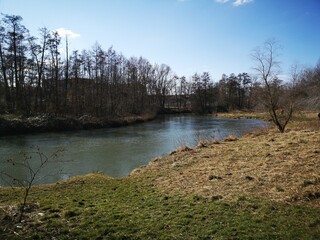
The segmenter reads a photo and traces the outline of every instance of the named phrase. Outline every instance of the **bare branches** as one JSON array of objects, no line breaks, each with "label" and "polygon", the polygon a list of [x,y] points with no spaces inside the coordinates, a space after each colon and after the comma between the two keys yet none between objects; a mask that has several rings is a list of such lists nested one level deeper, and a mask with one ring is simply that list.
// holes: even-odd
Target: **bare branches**
[{"label": "bare branches", "polygon": [[277,41],[273,39],[266,41],[262,47],[259,47],[254,50],[251,56],[255,64],[254,69],[257,73],[260,79],[264,85],[264,93],[262,97],[262,100],[271,117],[273,122],[278,128],[280,132],[284,132],[286,126],[290,120],[292,116],[293,110],[293,106],[292,98],[285,99],[283,95],[283,87],[279,78],[280,72],[281,72],[280,63],[278,60],[279,54],[281,47]]},{"label": "bare branches", "polygon": [[29,152],[25,152],[21,153],[22,159],[8,159],[4,164],[10,165],[13,170],[16,171],[22,170],[25,173],[20,176],[5,170],[0,171],[0,176],[3,181],[8,185],[14,187],[19,187],[24,190],[23,199],[20,208],[19,223],[22,219],[27,204],[27,200],[31,189],[36,183],[39,178],[39,174],[43,169],[47,167],[50,162],[57,159],[62,153],[64,149],[59,149],[56,151],[49,157],[42,152],[38,146],[31,146]]},{"label": "bare branches", "polygon": [[276,80],[281,71],[280,63],[277,59],[282,48],[279,43],[275,40],[271,39],[266,41],[262,47],[258,47],[252,52],[251,56],[254,62],[255,62],[255,66],[253,68],[260,76],[266,85],[270,83],[268,82],[272,82],[275,78]]}]

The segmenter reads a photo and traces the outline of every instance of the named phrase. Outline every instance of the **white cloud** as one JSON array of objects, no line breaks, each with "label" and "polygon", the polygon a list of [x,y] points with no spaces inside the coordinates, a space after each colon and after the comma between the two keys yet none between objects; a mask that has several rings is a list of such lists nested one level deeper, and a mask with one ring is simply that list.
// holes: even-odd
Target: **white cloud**
[{"label": "white cloud", "polygon": [[251,2],[253,2],[253,0],[235,0],[233,3],[233,5],[237,7],[238,6],[250,3]]},{"label": "white cloud", "polygon": [[[232,4],[236,7],[249,3],[255,1],[253,0],[232,0],[233,1]],[[223,4],[230,2],[231,0],[215,0],[215,2]]]},{"label": "white cloud", "polygon": [[216,2],[221,3],[226,3],[230,1],[228,0],[215,0]]},{"label": "white cloud", "polygon": [[81,34],[76,33],[71,30],[63,28],[59,28],[59,29],[54,30],[57,32],[58,32],[59,36],[64,37],[68,36],[68,38],[73,39],[81,36],[79,35]]}]

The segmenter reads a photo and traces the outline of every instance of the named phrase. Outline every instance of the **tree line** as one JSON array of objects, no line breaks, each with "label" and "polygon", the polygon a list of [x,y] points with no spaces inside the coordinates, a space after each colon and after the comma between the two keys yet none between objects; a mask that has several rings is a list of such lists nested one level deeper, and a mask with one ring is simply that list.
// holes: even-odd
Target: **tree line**
[{"label": "tree line", "polygon": [[[27,28],[23,25],[21,16],[11,15],[3,15],[0,27],[0,112],[5,113],[17,113],[25,115],[35,115],[45,113],[60,115],[80,116],[86,114],[99,117],[122,116],[133,114],[139,115],[149,112],[160,112],[166,109],[173,109],[177,111],[189,110],[199,113],[205,113],[235,110],[251,110],[257,108],[261,103],[259,96],[265,87],[259,79],[246,73],[223,75],[219,81],[214,82],[208,72],[200,74],[196,73],[188,79],[184,76],[180,77],[175,74],[167,64],[152,64],[146,59],[142,57],[134,57],[128,58],[117,52],[111,47],[105,51],[97,42],[90,50],[80,50],[69,51],[68,38],[62,39],[57,32],[53,32],[45,28],[39,29],[38,36],[31,36]],[[305,69],[294,75],[294,85],[283,84],[280,79],[276,84],[283,89],[295,90],[305,107],[311,105],[313,101],[317,101],[319,89],[320,63],[315,68]]]}]

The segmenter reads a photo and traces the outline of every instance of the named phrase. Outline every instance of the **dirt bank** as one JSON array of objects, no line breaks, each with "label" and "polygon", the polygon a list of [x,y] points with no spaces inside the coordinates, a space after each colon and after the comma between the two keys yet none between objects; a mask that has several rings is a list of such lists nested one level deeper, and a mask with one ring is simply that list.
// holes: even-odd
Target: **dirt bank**
[{"label": "dirt bank", "polygon": [[85,115],[78,118],[74,117],[57,117],[48,114],[34,117],[25,117],[9,115],[4,115],[0,116],[0,135],[28,134],[32,133],[47,132],[69,131],[73,130],[92,129],[126,126],[126,125],[139,122],[142,122],[154,119],[156,116],[155,114],[133,115],[123,117],[109,118],[98,118]]}]

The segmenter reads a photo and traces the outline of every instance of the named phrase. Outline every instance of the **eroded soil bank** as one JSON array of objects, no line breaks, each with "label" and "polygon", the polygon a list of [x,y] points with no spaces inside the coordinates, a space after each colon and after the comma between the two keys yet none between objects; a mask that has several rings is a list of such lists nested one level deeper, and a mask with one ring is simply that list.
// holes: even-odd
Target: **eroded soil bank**
[{"label": "eroded soil bank", "polygon": [[133,115],[121,117],[105,118],[98,118],[86,115],[82,116],[78,118],[72,117],[59,117],[51,115],[44,115],[33,117],[25,117],[9,115],[0,115],[0,135],[27,134],[31,133],[46,132],[70,131],[74,130],[95,129],[113,127],[118,127],[125,126],[129,124],[148,121],[154,119],[156,116],[156,114],[146,114],[142,115]]}]

